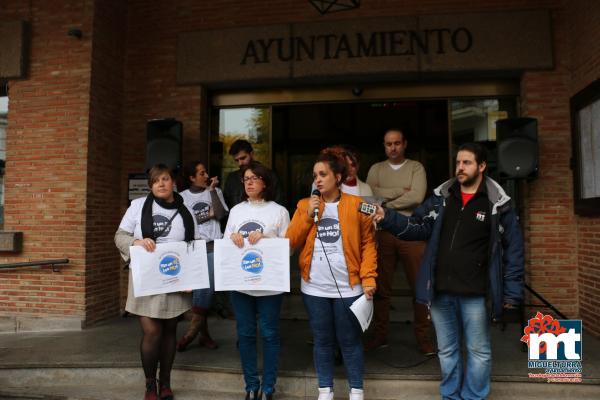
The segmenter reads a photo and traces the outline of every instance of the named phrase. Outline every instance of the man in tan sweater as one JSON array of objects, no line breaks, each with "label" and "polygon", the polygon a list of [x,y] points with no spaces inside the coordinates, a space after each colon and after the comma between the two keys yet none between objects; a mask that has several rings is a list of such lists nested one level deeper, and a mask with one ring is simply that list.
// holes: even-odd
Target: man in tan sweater
[{"label": "man in tan sweater", "polygon": [[[387,231],[377,231],[378,253],[378,263],[377,292],[374,298],[375,313],[374,334],[373,339],[366,344],[365,349],[370,350],[387,345],[387,341],[389,330],[389,312],[391,300],[393,277],[398,258],[402,261],[407,279],[413,293],[414,315],[414,330],[419,350],[426,355],[435,354],[435,349],[431,341],[430,333],[431,325],[426,307],[414,302],[416,276],[421,263],[425,247],[425,242],[404,241],[399,239]],[[387,160],[374,164],[369,170],[367,181],[375,195],[384,199],[384,207],[389,208],[406,215],[411,215],[413,210],[423,202],[426,192],[427,186],[425,169],[421,163],[405,158],[405,151],[408,143],[402,131],[398,129],[389,129],[384,136],[384,146]]]}]

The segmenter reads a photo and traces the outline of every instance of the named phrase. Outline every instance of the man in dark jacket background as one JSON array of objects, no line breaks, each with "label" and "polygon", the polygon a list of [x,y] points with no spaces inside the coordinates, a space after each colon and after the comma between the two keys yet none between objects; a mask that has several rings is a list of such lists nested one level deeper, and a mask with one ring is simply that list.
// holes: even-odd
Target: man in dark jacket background
[{"label": "man in dark jacket background", "polygon": [[[499,319],[504,309],[514,308],[522,301],[524,264],[523,241],[517,215],[509,198],[500,185],[484,174],[487,164],[486,149],[474,142],[460,145],[456,159],[456,177],[444,183],[409,217],[378,207],[373,220],[403,240],[429,240],[417,280],[417,302],[429,305],[437,337],[442,375],[440,390],[443,399],[485,399],[489,393],[491,369],[490,314],[486,307],[486,297],[491,296],[491,318]],[[461,338],[465,341],[467,361],[463,372]]]},{"label": "man in dark jacket background", "polygon": [[[252,145],[247,140],[239,139],[232,143],[229,153],[240,168],[229,173],[226,179],[223,192],[227,206],[231,208],[245,200],[244,193],[244,186],[242,182],[242,170],[245,166],[258,161],[254,160],[254,151]],[[274,171],[271,171],[273,176],[273,180],[275,187],[275,200],[278,204],[283,205],[283,195],[278,178]]]}]

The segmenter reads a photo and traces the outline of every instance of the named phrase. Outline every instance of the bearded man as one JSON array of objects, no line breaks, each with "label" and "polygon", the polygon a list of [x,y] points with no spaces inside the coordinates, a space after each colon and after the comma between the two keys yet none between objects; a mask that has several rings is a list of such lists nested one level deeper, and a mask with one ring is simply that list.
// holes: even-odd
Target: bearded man
[{"label": "bearded man", "polygon": [[[417,278],[416,301],[429,307],[436,333],[442,377],[440,392],[443,399],[484,399],[489,395],[491,370],[490,319],[500,319],[504,310],[516,307],[522,301],[524,264],[523,240],[516,213],[508,196],[499,184],[484,174],[487,166],[487,155],[484,147],[476,143],[467,143],[460,146],[456,158],[456,177],[442,184],[410,217],[379,207],[373,217],[380,227],[405,240],[428,240],[423,261]],[[463,364],[461,345],[463,338],[466,349],[466,364]],[[491,299],[491,310],[487,310],[486,297]]]}]

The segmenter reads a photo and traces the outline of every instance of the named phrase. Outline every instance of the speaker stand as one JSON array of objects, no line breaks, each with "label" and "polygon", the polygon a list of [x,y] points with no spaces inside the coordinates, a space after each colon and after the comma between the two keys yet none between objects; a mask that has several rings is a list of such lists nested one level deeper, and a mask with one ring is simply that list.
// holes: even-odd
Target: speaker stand
[{"label": "speaker stand", "polygon": [[[520,307],[520,323],[522,331],[528,324],[528,317],[525,311],[529,308],[546,308],[551,310],[562,319],[569,319],[566,315],[560,311],[551,303],[524,281],[524,288],[544,304],[533,304],[523,303]],[[527,183],[525,179],[509,179],[504,182],[503,186],[508,195],[513,199],[515,210],[521,221],[522,219],[522,211],[524,208],[524,202],[522,194],[522,186]],[[522,351],[527,352],[527,345],[523,342]],[[502,325],[502,331],[506,327],[504,322]]]}]

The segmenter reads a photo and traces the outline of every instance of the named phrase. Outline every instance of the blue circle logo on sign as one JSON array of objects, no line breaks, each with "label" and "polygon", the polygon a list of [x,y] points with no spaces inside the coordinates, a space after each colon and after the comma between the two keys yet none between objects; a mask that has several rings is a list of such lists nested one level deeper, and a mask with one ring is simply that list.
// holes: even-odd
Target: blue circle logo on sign
[{"label": "blue circle logo on sign", "polygon": [[244,271],[256,274],[261,273],[264,267],[262,256],[256,252],[250,251],[243,256],[241,264],[241,267]]},{"label": "blue circle logo on sign", "polygon": [[178,257],[174,255],[170,254],[163,257],[160,261],[159,268],[160,273],[165,275],[172,276],[176,276],[181,270],[181,265]]}]

